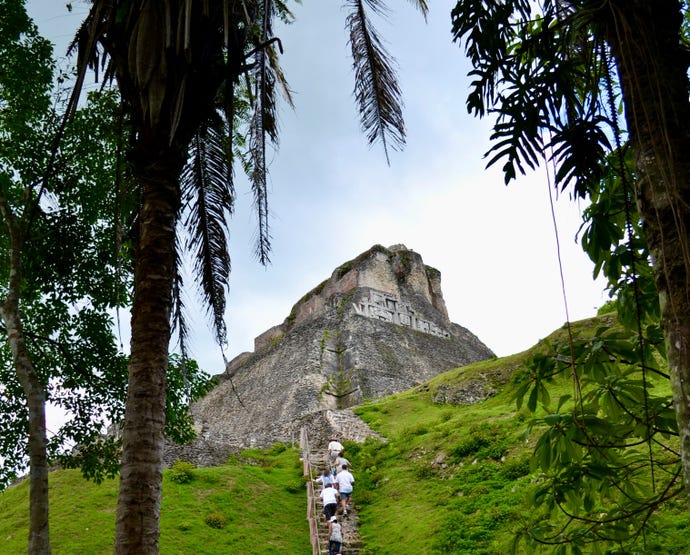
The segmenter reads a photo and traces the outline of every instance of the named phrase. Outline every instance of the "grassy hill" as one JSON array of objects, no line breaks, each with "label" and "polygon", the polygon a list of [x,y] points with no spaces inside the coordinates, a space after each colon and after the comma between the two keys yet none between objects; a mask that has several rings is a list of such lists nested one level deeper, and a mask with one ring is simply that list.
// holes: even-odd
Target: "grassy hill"
[{"label": "grassy hill", "polygon": [[[361,418],[389,439],[388,443],[368,442],[362,445],[348,445],[359,481],[355,499],[359,502],[361,519],[360,533],[370,554],[396,553],[395,545],[407,553],[445,553],[475,555],[504,554],[515,548],[517,553],[554,552],[554,546],[544,546],[543,551],[516,542],[536,512],[528,501],[538,479],[530,467],[530,457],[535,447],[536,433],[526,433],[532,416],[525,408],[518,412],[514,394],[525,360],[537,352],[545,353],[553,342],[565,340],[566,332],[564,327],[524,353],[482,362],[445,373],[419,387],[355,409]],[[679,496],[653,516],[651,524],[656,529],[640,540],[634,551],[614,550],[600,553],[690,554],[690,522],[683,497]],[[475,404],[458,406],[435,402],[439,398],[453,397],[452,391],[475,390],[478,383],[497,392],[493,397]],[[610,315],[577,322],[571,327],[577,337],[589,337],[597,327],[614,325],[614,318]],[[553,398],[572,391],[572,382],[555,383]],[[565,522],[564,518],[553,523],[556,530]],[[669,388],[667,382],[656,386]]]},{"label": "grassy hill", "polygon": [[[311,548],[305,513],[306,506],[299,453],[280,444],[268,451],[247,451],[223,467],[170,470],[164,472],[160,546],[160,554],[192,555],[217,554],[309,553]],[[112,553],[118,485],[116,480],[106,481],[98,485],[84,480],[78,471],[62,470],[50,474],[51,536],[54,555],[96,555]],[[7,555],[26,553],[28,529],[28,480],[0,494],[0,553]]]},{"label": "grassy hill", "polygon": [[[516,410],[514,381],[527,357],[563,336],[564,330],[560,330],[525,353],[487,361],[447,372],[409,391],[358,407],[355,412],[388,439],[384,442],[370,440],[360,445],[346,443],[347,457],[352,461],[357,482],[353,499],[358,506],[365,554],[508,554],[534,511],[526,502],[537,481],[529,462],[535,438],[526,434],[530,413]],[[165,472],[164,482],[160,550],[161,554],[253,554],[274,553],[301,554],[310,552],[301,467],[297,451],[278,444],[270,451],[248,451],[221,467],[191,470],[191,481],[183,483],[188,474],[183,467]],[[77,472],[60,471],[51,474],[51,531],[55,555],[111,553],[117,488],[113,482],[96,485],[83,481]],[[690,520],[681,498],[653,517],[656,529],[641,542],[637,553],[690,553]],[[28,484],[21,484],[0,495],[0,552],[9,554],[26,552]],[[465,406],[440,402],[469,391],[474,395],[491,390],[491,398]],[[586,335],[603,320],[599,318],[575,323],[576,334]],[[517,553],[535,553],[534,549],[518,544]],[[565,393],[570,386],[566,383],[559,386]]]}]

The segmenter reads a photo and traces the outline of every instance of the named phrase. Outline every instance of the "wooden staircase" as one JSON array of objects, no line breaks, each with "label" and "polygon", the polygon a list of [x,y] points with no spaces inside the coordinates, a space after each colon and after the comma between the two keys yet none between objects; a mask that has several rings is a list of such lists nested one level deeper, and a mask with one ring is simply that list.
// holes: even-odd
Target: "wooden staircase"
[{"label": "wooden staircase", "polygon": [[[327,555],[329,542],[328,533],[328,525],[323,512],[323,507],[319,498],[320,484],[312,481],[319,476],[327,465],[327,454],[325,445],[310,445],[306,427],[301,430],[300,444],[304,469],[304,474],[307,478],[307,517],[309,521],[312,546],[312,555]],[[343,515],[339,503],[336,514],[342,526],[343,540],[341,551],[342,555],[356,555],[360,553],[362,546],[358,531],[359,519],[356,503],[356,485],[347,515]]]}]

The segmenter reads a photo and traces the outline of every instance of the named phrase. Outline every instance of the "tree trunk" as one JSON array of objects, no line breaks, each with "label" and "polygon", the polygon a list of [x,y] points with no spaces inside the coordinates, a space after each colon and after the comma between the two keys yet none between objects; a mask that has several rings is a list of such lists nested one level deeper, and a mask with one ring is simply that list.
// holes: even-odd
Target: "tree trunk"
[{"label": "tree trunk", "polygon": [[25,396],[29,418],[28,448],[29,452],[29,478],[30,490],[29,509],[30,515],[28,553],[32,555],[47,555],[51,554],[49,526],[48,469],[46,419],[45,414],[45,390],[33,365],[25,342],[19,308],[22,275],[21,254],[24,241],[21,228],[22,222],[17,221],[4,194],[0,194],[0,208],[9,232],[10,246],[10,272],[6,298],[0,307],[0,315],[5,325],[15,371]]},{"label": "tree trunk", "polygon": [[28,450],[29,454],[29,482],[30,488],[29,511],[30,515],[28,553],[32,555],[46,555],[51,553],[49,529],[48,469],[46,424],[45,411],[45,392],[32,364],[24,342],[21,323],[18,317],[18,312],[5,305],[2,310],[2,317],[7,329],[8,340],[12,351],[14,367],[25,394],[29,416]]},{"label": "tree trunk", "polygon": [[[131,333],[131,357],[129,367],[128,392],[123,433],[123,452],[116,524],[115,553],[125,555],[158,553],[158,546],[162,472],[162,444],[165,421],[166,381],[170,327],[172,286],[175,274],[175,225],[180,203],[178,180],[184,160],[174,148],[168,146],[167,137],[161,141],[148,141],[141,134],[138,139],[133,164],[135,175],[143,192],[138,242],[135,246],[135,290],[132,310]],[[156,143],[165,145],[164,149],[156,148]]]},{"label": "tree trunk", "polygon": [[625,115],[633,149],[638,180],[638,204],[653,263],[661,310],[661,323],[664,331],[680,438],[686,497],[690,508],[690,256],[688,229],[690,222],[690,106],[688,99],[688,54],[680,45],[682,17],[678,0],[616,0],[607,4],[606,33],[617,63],[625,106]]},{"label": "tree trunk", "polygon": [[29,506],[30,517],[28,554],[45,555],[51,553],[49,527],[48,470],[46,421],[45,408],[45,393],[27,352],[21,332],[20,322],[9,324],[10,319],[4,319],[7,325],[9,342],[18,346],[12,348],[15,368],[25,393],[29,415],[29,424],[28,445],[30,465],[29,475],[30,493]]}]

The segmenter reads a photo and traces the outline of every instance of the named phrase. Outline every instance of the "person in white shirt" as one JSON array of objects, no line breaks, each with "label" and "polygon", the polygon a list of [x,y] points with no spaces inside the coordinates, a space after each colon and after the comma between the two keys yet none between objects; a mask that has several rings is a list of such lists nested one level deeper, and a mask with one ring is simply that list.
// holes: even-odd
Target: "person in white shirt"
[{"label": "person in white shirt", "polygon": [[343,446],[335,437],[331,437],[328,446],[328,451],[329,463],[332,467],[334,463],[335,459],[342,450],[343,452]]},{"label": "person in white shirt", "polygon": [[335,477],[334,482],[338,490],[343,511],[343,515],[347,516],[353,489],[353,485],[355,481],[353,476],[349,471],[347,465],[343,465],[342,470]]},{"label": "person in white shirt", "polygon": [[339,492],[329,483],[323,487],[319,495],[323,503],[324,515],[328,521],[331,517],[335,515],[339,496]]}]

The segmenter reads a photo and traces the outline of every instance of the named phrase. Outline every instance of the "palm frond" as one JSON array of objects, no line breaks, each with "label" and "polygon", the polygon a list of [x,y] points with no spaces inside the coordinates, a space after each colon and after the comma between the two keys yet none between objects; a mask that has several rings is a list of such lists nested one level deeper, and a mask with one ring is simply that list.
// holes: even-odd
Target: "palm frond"
[{"label": "palm frond", "polygon": [[251,80],[256,88],[253,100],[251,121],[249,127],[249,158],[247,170],[252,185],[258,222],[255,252],[260,263],[264,265],[270,263],[271,235],[270,237],[267,186],[267,169],[266,160],[267,138],[276,146],[278,142],[278,130],[275,91],[276,80],[284,82],[281,71],[278,75],[268,53],[273,47],[267,42],[272,33],[271,23],[274,16],[274,8],[272,0],[264,0],[262,8],[256,12],[256,26],[260,31],[257,48],[253,51],[254,61]]},{"label": "palm frond", "polygon": [[102,58],[98,46],[98,40],[105,32],[105,22],[109,21],[106,16],[107,12],[103,3],[95,2],[92,6],[87,16],[79,28],[68,48],[67,55],[72,55],[75,51],[77,54],[76,77],[67,108],[67,114],[73,115],[76,110],[88,69],[93,69],[97,80]]},{"label": "palm frond", "polygon": [[[274,77],[274,81],[280,88],[282,96],[291,108],[295,109],[295,106],[292,95],[292,91],[290,88],[284,73],[278,62],[278,56],[272,44],[266,47],[266,51],[270,69]],[[282,45],[278,40],[281,55],[282,53]]]},{"label": "palm frond", "polygon": [[249,130],[249,157],[246,161],[246,170],[251,182],[252,189],[257,217],[257,233],[255,249],[255,253],[260,263],[264,266],[270,262],[270,234],[268,216],[267,174],[266,157],[266,135],[270,134],[271,122],[270,113],[264,109],[266,97],[265,91],[266,85],[259,84],[259,94],[254,101],[254,109]]},{"label": "palm frond", "polygon": [[354,93],[360,114],[362,127],[370,145],[380,139],[389,164],[389,146],[395,150],[399,150],[405,145],[405,127],[402,112],[402,95],[393,66],[394,61],[383,45],[379,36],[366,15],[365,4],[375,13],[384,17],[387,13],[387,9],[381,0],[348,0],[347,4],[353,9],[345,21],[350,34],[349,40],[352,53],[355,76],[355,84]]},{"label": "palm frond", "polygon": [[182,256],[183,249],[180,243],[180,234],[178,233],[176,237],[175,252],[175,275],[172,292],[172,323],[173,327],[177,332],[179,346],[183,357],[186,357],[189,338],[189,328],[187,323],[185,307],[183,298],[184,284],[182,274],[182,269],[183,265]]},{"label": "palm frond", "polygon": [[228,133],[226,122],[217,114],[216,117],[202,125],[190,144],[190,161],[182,172],[181,181],[185,212],[184,225],[189,234],[188,245],[194,256],[194,273],[212,321],[217,342],[222,346],[226,341],[226,329],[224,321],[225,299],[231,267],[230,256],[228,250],[228,234],[227,221],[233,210],[234,192],[225,144]]},{"label": "palm frond", "polygon": [[428,14],[429,9],[426,0],[409,0],[410,3],[421,12],[426,21]]}]

